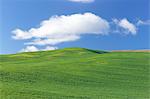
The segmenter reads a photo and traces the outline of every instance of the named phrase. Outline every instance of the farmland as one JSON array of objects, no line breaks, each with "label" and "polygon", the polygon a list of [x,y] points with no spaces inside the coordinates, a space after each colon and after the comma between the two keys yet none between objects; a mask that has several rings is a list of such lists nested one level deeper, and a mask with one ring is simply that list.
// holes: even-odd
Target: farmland
[{"label": "farmland", "polygon": [[0,95],[1,99],[149,99],[150,81],[150,64],[149,66],[150,52],[107,52],[103,51],[91,50],[83,48],[66,48],[52,51],[31,52],[5,55],[0,55],[0,91]]}]

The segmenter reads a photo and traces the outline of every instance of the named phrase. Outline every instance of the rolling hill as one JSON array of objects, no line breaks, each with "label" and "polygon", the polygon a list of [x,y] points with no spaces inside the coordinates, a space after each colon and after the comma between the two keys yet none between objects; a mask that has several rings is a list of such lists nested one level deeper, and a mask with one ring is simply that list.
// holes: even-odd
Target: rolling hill
[{"label": "rolling hill", "polygon": [[1,88],[0,95],[1,99],[149,99],[150,97],[150,65],[149,66],[150,52],[107,52],[103,51],[91,50],[83,48],[66,48],[64,49],[49,51],[33,52],[13,54],[9,55],[0,55],[0,90]]}]

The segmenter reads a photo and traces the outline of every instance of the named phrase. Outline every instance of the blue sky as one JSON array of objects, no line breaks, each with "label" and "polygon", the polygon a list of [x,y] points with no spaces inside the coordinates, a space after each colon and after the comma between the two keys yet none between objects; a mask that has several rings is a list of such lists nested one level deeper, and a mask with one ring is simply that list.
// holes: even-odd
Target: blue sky
[{"label": "blue sky", "polygon": [[[15,53],[21,50],[26,48],[28,46],[33,46],[39,49],[43,49],[47,46],[54,46],[58,48],[73,47],[83,47],[93,49],[110,50],[133,49],[149,49],[149,36],[150,30],[149,32],[150,23],[149,25],[150,15],[150,1],[148,0],[96,0],[92,2],[85,3],[79,2],[74,2],[67,0],[0,0],[0,54],[6,54]],[[93,27],[92,29],[93,33],[86,33],[83,35],[76,35],[80,38],[73,41],[59,42],[61,43],[53,44],[37,45],[26,45],[25,43],[31,42],[35,37],[28,39],[20,39],[17,40],[11,37],[13,36],[12,30],[19,29],[23,31],[28,31],[32,28],[36,28],[43,27],[39,24],[45,20],[49,20],[53,16],[57,15],[58,17],[63,15],[68,17],[72,15],[78,14],[79,17],[85,16],[85,13],[90,13],[92,18],[99,17],[107,21],[110,25],[110,29],[108,34],[104,35],[99,33],[95,34]],[[133,31],[129,31],[130,27],[127,28],[117,24],[124,19],[136,27],[136,32],[133,36]],[[112,19],[116,19],[117,20],[116,24]],[[118,28],[116,33],[116,27],[120,27]]]}]

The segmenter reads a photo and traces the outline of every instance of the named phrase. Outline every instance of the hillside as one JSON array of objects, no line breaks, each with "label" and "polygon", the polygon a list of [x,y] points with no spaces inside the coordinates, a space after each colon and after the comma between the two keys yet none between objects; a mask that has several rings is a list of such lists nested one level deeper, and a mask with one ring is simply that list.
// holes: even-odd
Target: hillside
[{"label": "hillside", "polygon": [[149,99],[150,82],[149,62],[150,56],[150,52],[112,52],[98,51],[81,48],[66,48],[63,49],[52,51],[30,52],[26,53],[21,53],[9,55],[0,55],[0,80],[1,78],[0,86],[1,90],[0,93],[1,99]]},{"label": "hillside", "polygon": [[112,52],[150,52],[150,50],[146,49],[144,50],[112,50]]}]

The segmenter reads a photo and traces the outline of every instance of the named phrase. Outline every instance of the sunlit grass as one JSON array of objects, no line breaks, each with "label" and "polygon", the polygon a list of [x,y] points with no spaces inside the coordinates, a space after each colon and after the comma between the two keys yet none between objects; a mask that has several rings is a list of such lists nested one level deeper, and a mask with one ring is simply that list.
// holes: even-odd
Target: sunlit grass
[{"label": "sunlit grass", "polygon": [[1,80],[0,85],[1,91],[0,93],[1,99],[149,99],[150,79],[149,66],[149,60],[150,52],[112,52],[98,51],[90,50],[82,48],[67,48],[65,49],[50,51],[36,52],[24,53],[9,55],[0,55],[0,63],[1,69],[0,67]]}]

